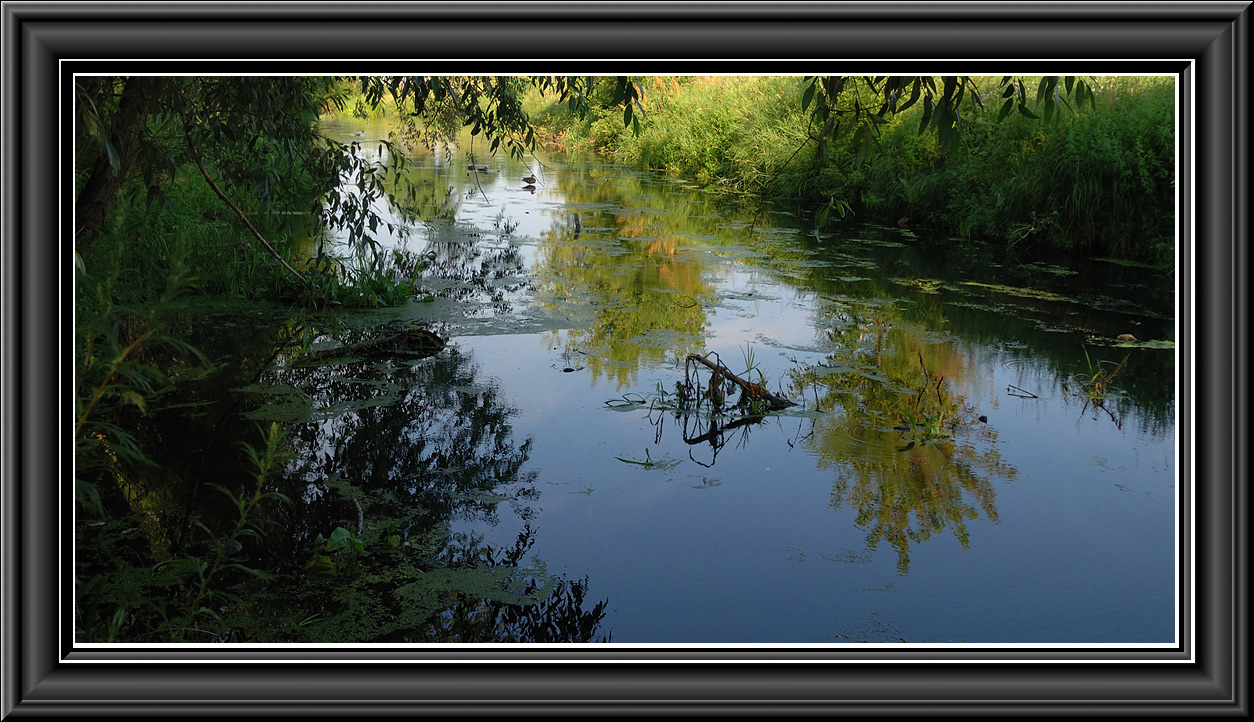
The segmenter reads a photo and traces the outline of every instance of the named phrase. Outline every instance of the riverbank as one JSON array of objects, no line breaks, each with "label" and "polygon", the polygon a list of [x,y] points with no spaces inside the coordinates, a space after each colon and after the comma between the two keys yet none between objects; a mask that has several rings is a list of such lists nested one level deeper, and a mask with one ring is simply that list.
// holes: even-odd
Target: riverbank
[{"label": "riverbank", "polygon": [[829,203],[834,209],[823,220],[837,223],[842,211],[862,220],[993,242],[1023,253],[1111,257],[1169,266],[1175,253],[1175,176],[1174,85],[1171,78],[1094,78],[1094,107],[1056,113],[1051,123],[1014,113],[997,121],[1001,100],[995,78],[977,78],[983,111],[969,97],[961,109],[967,119],[959,142],[945,152],[934,133],[919,133],[922,102],[899,114],[887,115],[872,146],[846,132],[819,152],[807,112],[801,109],[802,77],[658,77],[644,80],[646,117],[639,136],[624,126],[619,107],[596,107],[584,121],[576,120],[563,106],[532,98],[533,121],[555,140],[591,149],[620,163],[690,179],[702,186],[802,212],[817,220]]}]

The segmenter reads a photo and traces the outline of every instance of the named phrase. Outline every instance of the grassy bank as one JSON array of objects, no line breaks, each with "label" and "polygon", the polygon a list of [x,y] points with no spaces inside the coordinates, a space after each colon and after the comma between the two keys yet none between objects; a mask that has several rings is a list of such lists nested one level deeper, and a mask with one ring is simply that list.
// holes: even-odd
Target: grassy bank
[{"label": "grassy bank", "polygon": [[[845,202],[858,219],[927,229],[945,234],[992,241],[1021,251],[1070,252],[1162,263],[1171,261],[1174,241],[1174,88],[1172,78],[1094,78],[1096,108],[1060,113],[1052,123],[1013,114],[998,122],[999,94],[995,78],[980,79],[983,112],[969,98],[961,109],[968,121],[960,143],[943,153],[934,134],[918,132],[922,103],[891,117],[879,129],[877,144],[863,157],[848,131],[819,153],[808,115],[801,110],[803,79],[794,77],[665,77],[646,79],[646,130],[638,136],[623,128],[620,108],[600,106],[585,121],[576,121],[561,107],[535,102],[534,120],[562,142],[586,146],[629,164],[689,178],[705,186],[817,212],[831,201]],[[868,91],[860,86],[845,93],[860,92],[874,105]]]}]

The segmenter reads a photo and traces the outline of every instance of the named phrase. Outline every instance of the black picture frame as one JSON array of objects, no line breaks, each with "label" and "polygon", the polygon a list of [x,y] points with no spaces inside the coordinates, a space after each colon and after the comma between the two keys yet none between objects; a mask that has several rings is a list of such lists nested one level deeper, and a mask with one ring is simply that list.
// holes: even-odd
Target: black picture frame
[{"label": "black picture frame", "polygon": [[[0,716],[190,715],[683,714],[1044,714],[1247,715],[1248,364],[1248,2],[1142,3],[457,4],[453,3],[245,4],[4,3],[3,67],[2,425],[3,575]],[[439,72],[520,72],[655,73],[832,72],[838,61],[892,68],[927,61],[944,73],[1017,73],[1061,65],[1081,73],[1178,72],[1182,89],[1180,185],[1183,235],[1179,275],[1196,278],[1182,316],[1182,367],[1181,474],[1192,475],[1186,510],[1196,518],[1182,561],[1182,602],[1190,620],[1175,650],[1104,649],[830,650],[717,647],[680,649],[598,648],[238,649],[72,648],[72,578],[64,569],[74,540],[66,504],[71,454],[64,409],[71,236],[66,205],[64,125],[72,98],[64,78],[75,69],[111,65],[129,72],[316,72],[397,60]]]}]

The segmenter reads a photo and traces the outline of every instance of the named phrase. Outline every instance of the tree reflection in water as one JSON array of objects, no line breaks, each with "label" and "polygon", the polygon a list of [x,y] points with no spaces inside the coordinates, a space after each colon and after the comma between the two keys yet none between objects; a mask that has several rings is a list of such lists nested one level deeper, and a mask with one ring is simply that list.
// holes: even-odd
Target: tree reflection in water
[{"label": "tree reflection in water", "polygon": [[994,480],[1014,478],[1015,469],[1004,463],[995,447],[996,431],[985,425],[966,399],[955,390],[971,372],[954,342],[932,343],[881,316],[869,319],[846,315],[831,333],[837,350],[829,354],[822,364],[799,369],[792,380],[800,388],[822,389],[819,406],[827,412],[802,443],[817,456],[819,469],[833,469],[837,475],[830,503],[837,510],[847,504],[856,510],[856,524],[867,531],[867,545],[872,548],[885,541],[897,551],[899,574],[909,570],[911,544],[921,543],[948,528],[965,550],[970,542],[967,522],[981,517],[997,521]]},{"label": "tree reflection in water", "polygon": [[555,220],[538,252],[535,270],[537,295],[545,307],[564,310],[577,305],[591,310],[591,317],[582,325],[550,334],[549,342],[571,354],[580,352],[594,381],[602,378],[613,381],[620,389],[636,383],[640,370],[666,362],[672,351],[681,357],[700,348],[707,320],[703,302],[712,296],[713,286],[705,274],[709,269],[689,250],[684,217],[632,210],[642,190],[619,178],[616,183],[567,184],[568,202],[597,206]]},{"label": "tree reflection in water", "polygon": [[[483,304],[482,313],[507,314],[511,309],[510,297],[528,287],[526,265],[518,247],[511,243],[495,248],[484,247],[479,241],[480,234],[472,229],[452,222],[428,224],[424,252],[430,261],[422,267],[423,282],[441,287],[441,294],[453,300],[461,302],[472,301]],[[510,233],[499,231],[500,238],[507,238]]]},{"label": "tree reflection in water", "polygon": [[[793,398],[811,398],[823,413],[802,412],[811,425],[796,443],[816,457],[818,469],[836,472],[830,505],[838,510],[847,505],[856,511],[855,523],[866,531],[869,550],[886,541],[897,553],[899,573],[908,573],[911,547],[948,529],[965,549],[970,544],[968,522],[982,517],[997,522],[994,482],[1014,478],[1016,470],[1004,462],[996,449],[996,431],[985,425],[970,403],[956,390],[969,375],[966,357],[952,342],[926,342],[923,335],[888,322],[886,315],[867,319],[846,313],[831,333],[833,350],[818,364],[800,364],[790,375]],[[766,418],[762,413],[727,406],[714,413],[682,404],[683,393],[659,393],[650,406],[658,442],[669,419],[681,430],[683,441],[694,449],[708,448],[708,458],[689,453],[693,462],[712,468],[725,444],[747,445],[752,431]]]},{"label": "tree reflection in water", "polygon": [[[513,440],[509,421],[515,410],[504,404],[495,384],[481,382],[471,358],[450,347],[431,358],[345,359],[315,366],[293,365],[275,372],[265,381],[273,389],[287,389],[290,403],[259,407],[253,414],[261,419],[303,410],[306,418],[288,424],[290,452],[286,494],[297,502],[287,513],[287,540],[275,539],[271,551],[286,572],[259,592],[257,609],[239,624],[264,641],[421,642],[440,641],[595,642],[606,602],[584,609],[589,582],[552,577],[538,563],[522,564],[536,533],[527,525],[511,549],[492,548],[480,539],[452,533],[452,521],[471,519],[496,525],[501,503],[508,503],[524,521],[535,516],[536,472],[523,470],[532,442]],[[362,545],[330,552],[319,544],[337,528],[347,529]]]}]

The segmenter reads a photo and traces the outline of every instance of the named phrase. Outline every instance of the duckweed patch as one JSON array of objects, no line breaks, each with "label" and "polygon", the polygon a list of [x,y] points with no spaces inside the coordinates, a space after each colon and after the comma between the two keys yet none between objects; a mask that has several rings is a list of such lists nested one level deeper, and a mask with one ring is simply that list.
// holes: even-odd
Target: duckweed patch
[{"label": "duckweed patch", "polygon": [[1087,339],[1088,343],[1116,348],[1148,349],[1159,350],[1174,350],[1176,346],[1174,341],[1162,339],[1152,340],[1128,340],[1114,339],[1090,335]]},{"label": "duckweed patch", "polygon": [[1078,303],[1078,300],[1059,294],[1042,290],[1024,287],[1017,287],[998,284],[992,284],[973,281],[961,281],[960,285],[969,287],[978,288],[997,293],[1025,298],[1064,303]]},{"label": "duckweed patch", "polygon": [[924,293],[933,294],[939,293],[945,285],[943,281],[934,279],[914,278],[903,278],[896,277],[887,279],[891,282],[903,286],[917,290]]},{"label": "duckweed patch", "polygon": [[1033,273],[1042,273],[1060,277],[1074,276],[1079,274],[1076,270],[1054,264],[1039,262],[1026,264],[1023,266],[1023,270]]},{"label": "duckweed patch", "polygon": [[846,549],[835,553],[822,555],[823,559],[832,562],[846,564],[857,564],[862,565],[871,563],[873,560],[873,556],[868,550]]}]

